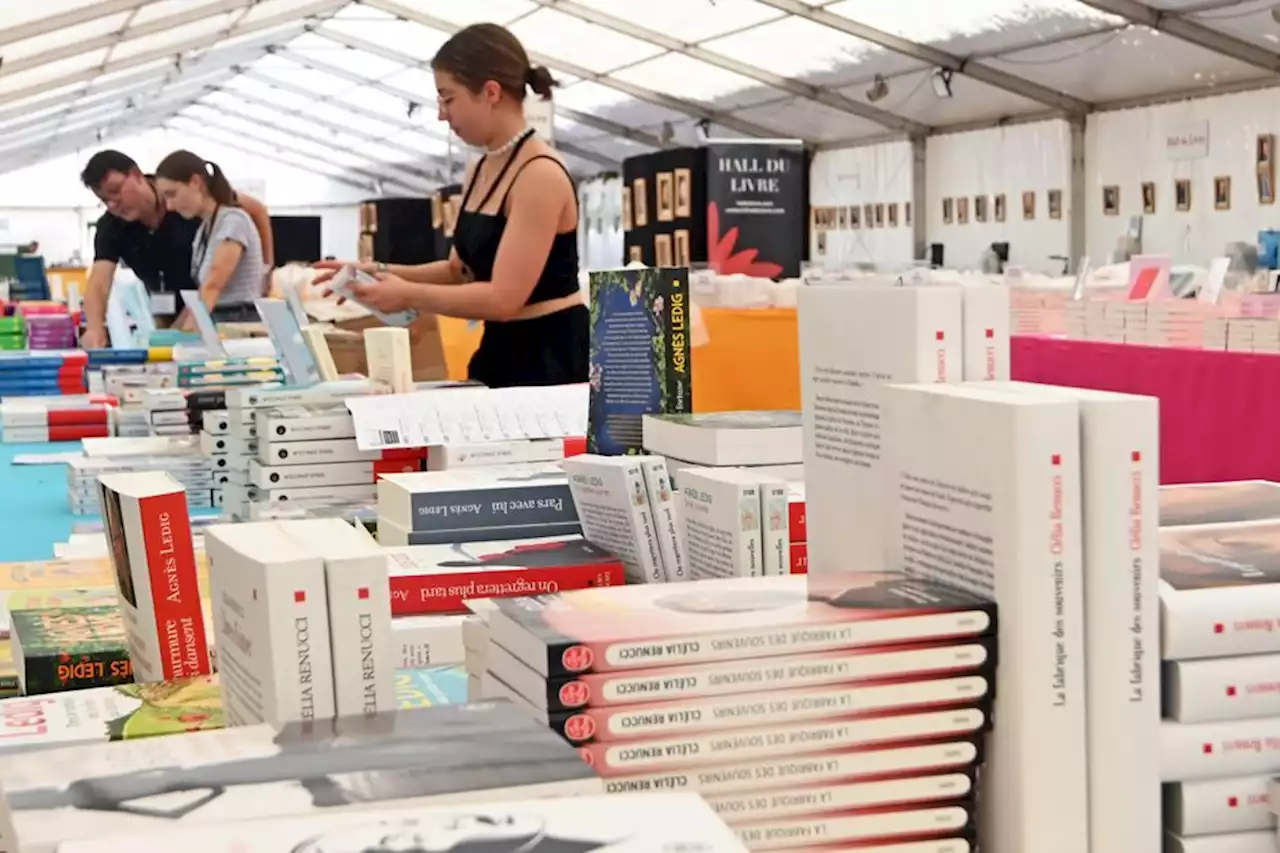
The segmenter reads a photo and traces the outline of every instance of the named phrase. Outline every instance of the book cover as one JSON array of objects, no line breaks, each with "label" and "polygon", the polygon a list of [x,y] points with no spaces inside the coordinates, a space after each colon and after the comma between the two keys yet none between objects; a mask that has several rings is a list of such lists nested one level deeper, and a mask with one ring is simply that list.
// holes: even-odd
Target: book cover
[{"label": "book cover", "polygon": [[1275,823],[1268,789],[1273,777],[1267,774],[1251,776],[1170,783],[1164,786],[1163,811],[1166,828],[1181,836],[1197,836],[1254,831],[1271,829]]},{"label": "book cover", "polygon": [[[251,826],[204,827],[183,847],[191,853],[311,853],[419,851],[494,853],[654,853],[683,850],[705,853],[746,853],[746,848],[700,798],[693,794],[667,793],[623,798],[594,796],[509,802],[488,796],[457,806],[392,810],[386,808],[347,815],[257,821]],[[104,841],[88,840],[63,844],[60,853],[171,853],[174,838],[169,833],[143,836],[132,835]]]},{"label": "book cover", "polygon": [[397,669],[415,669],[433,666],[447,666],[464,663],[465,659],[463,624],[468,616],[462,613],[437,615],[401,616],[392,619],[392,652]]},{"label": "book cover", "polygon": [[689,579],[685,543],[680,520],[680,505],[683,498],[678,498],[663,458],[654,456],[640,456],[639,459],[661,553],[665,579],[669,582],[681,582]]},{"label": "book cover", "polygon": [[[982,805],[981,841],[994,849],[1035,849],[1039,853],[1076,853],[1089,847],[1089,817],[1085,666],[1081,438],[1081,416],[1075,400],[997,390],[982,382],[963,385],[927,384],[888,386],[882,389],[884,536],[886,562],[912,576],[956,585],[976,595],[993,597],[999,608],[999,687],[994,712],[1002,722],[993,732]],[[811,512],[810,577],[814,571]]]},{"label": "book cover", "polygon": [[1280,520],[1165,528],[1160,533],[1162,655],[1167,661],[1280,652],[1280,539]]},{"label": "book cover", "polygon": [[759,479],[746,471],[737,469],[691,468],[681,473],[682,503],[680,517],[686,545],[690,577],[699,580],[742,577],[759,577],[765,574],[762,550],[762,499]]},{"label": "book cover", "polygon": [[1185,723],[1223,721],[1263,717],[1280,716],[1280,654],[1251,655],[1183,661],[1172,661],[1165,664],[1162,684],[1164,712],[1167,717]]},{"label": "book cover", "polygon": [[185,488],[165,472],[108,474],[99,479],[102,512],[135,681],[157,682],[178,680],[212,672]]},{"label": "book cover", "polygon": [[461,666],[431,666],[398,670],[396,674],[396,691],[398,707],[405,710],[442,705],[466,703],[467,699],[467,672]]},{"label": "book cover", "polygon": [[491,639],[543,676],[553,678],[582,673],[645,668],[885,645],[945,638],[977,638],[995,631],[995,607],[988,599],[941,584],[891,573],[853,573],[820,579],[796,576],[697,581],[679,585],[622,586],[498,600],[489,620]]},{"label": "book cover", "polygon": [[801,287],[798,292],[805,487],[813,498],[807,510],[809,574],[850,571],[881,571],[884,567],[884,524],[881,506],[883,496],[881,387],[890,383],[944,383],[961,381],[962,373],[962,292],[957,286],[904,287],[831,285]]},{"label": "book cover", "polygon": [[715,663],[588,674],[547,680],[499,646],[485,649],[486,668],[537,707],[550,712],[572,711],[577,708],[663,702],[760,691],[823,687],[835,684],[849,685],[886,679],[906,680],[938,676],[980,674],[990,677],[995,669],[994,639],[916,644],[719,661]]},{"label": "book cover", "polygon": [[590,272],[590,311],[588,451],[609,456],[643,453],[643,415],[693,412],[692,339],[689,326],[691,306],[687,269],[639,268]]},{"label": "book cover", "polygon": [[123,622],[118,607],[103,606],[16,611],[11,613],[12,628],[9,641],[23,692],[29,696],[133,682],[133,676]]},{"label": "book cover", "polygon": [[314,821],[346,811],[370,809],[381,803],[405,806],[458,801],[599,793],[604,786],[561,738],[504,702],[449,705],[327,723],[242,726],[169,738],[154,738],[5,756],[4,803],[0,807],[0,849],[13,853],[52,853],[60,844],[79,839],[100,839],[131,832],[165,832],[171,845],[175,830],[196,839],[217,825],[228,827],[257,818],[296,816]]},{"label": "book cover", "polygon": [[563,461],[563,468],[569,479],[571,493],[585,539],[619,556],[625,566],[628,583],[660,583],[666,581],[666,572],[642,466],[634,457],[606,457],[593,454],[585,454]]},{"label": "book cover", "polygon": [[1271,520],[1280,519],[1280,483],[1256,480],[1198,484],[1166,485],[1160,487],[1160,524],[1161,528],[1211,524]]},{"label": "book cover", "polygon": [[664,456],[672,456],[698,465],[713,466],[787,465],[800,463],[803,457],[802,413],[795,411],[731,411],[710,413],[645,415],[643,419],[643,440],[646,451]]},{"label": "book cover", "polygon": [[385,548],[390,564],[391,611],[397,616],[467,612],[466,601],[559,592],[586,588],[619,586],[625,583],[625,570],[620,559],[578,536],[476,542]]},{"label": "book cover", "polygon": [[794,790],[823,785],[856,784],[895,778],[924,777],[934,773],[947,774],[968,771],[982,762],[982,737],[944,739],[931,743],[834,749],[820,755],[756,759],[741,763],[722,764],[609,777],[605,782],[608,794],[671,791],[695,791],[707,798],[754,795],[761,790],[784,783]]},{"label": "book cover", "polygon": [[[486,532],[578,522],[567,476],[558,463],[467,468],[446,471],[384,475],[377,482],[379,518],[411,531],[428,530],[436,534],[466,531],[466,538],[502,538],[497,536],[484,537]],[[454,541],[465,537],[456,534]]]}]

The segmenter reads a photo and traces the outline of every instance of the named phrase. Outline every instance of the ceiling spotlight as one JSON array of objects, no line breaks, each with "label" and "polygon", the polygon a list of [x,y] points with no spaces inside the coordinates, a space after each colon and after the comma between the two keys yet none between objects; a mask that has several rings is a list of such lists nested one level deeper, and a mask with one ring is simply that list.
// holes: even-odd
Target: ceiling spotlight
[{"label": "ceiling spotlight", "polygon": [[866,91],[865,96],[868,102],[874,103],[882,99],[888,95],[889,91],[889,87],[885,78],[881,75],[877,74],[874,78],[872,85]]},{"label": "ceiling spotlight", "polygon": [[939,98],[951,98],[953,95],[951,84],[953,73],[950,69],[940,68],[935,70],[931,78],[931,84],[935,94]]}]

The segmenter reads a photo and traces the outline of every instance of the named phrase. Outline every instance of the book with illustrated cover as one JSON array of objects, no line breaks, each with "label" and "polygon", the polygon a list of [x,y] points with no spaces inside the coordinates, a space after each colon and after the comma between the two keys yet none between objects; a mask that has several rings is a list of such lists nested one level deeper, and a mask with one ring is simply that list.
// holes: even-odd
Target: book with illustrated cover
[{"label": "book with illustrated cover", "polygon": [[797,411],[734,411],[709,413],[645,415],[643,421],[645,451],[705,466],[740,466],[800,464],[803,456],[802,447],[803,442],[801,413]]},{"label": "book with illustrated cover", "polygon": [[437,666],[415,669],[402,669],[397,671],[395,687],[398,707],[404,710],[441,705],[465,703],[467,699],[466,671],[461,665]]},{"label": "book with illustrated cover", "polygon": [[12,627],[9,641],[22,690],[28,696],[129,683],[134,681],[123,622],[118,607],[103,606],[16,611],[11,613]]},{"label": "book with illustrated cover", "polygon": [[626,571],[620,559],[576,535],[486,542],[473,542],[384,548],[389,558],[392,613],[397,616],[466,612],[465,601],[623,585]]},{"label": "book with illustrated cover", "polygon": [[945,638],[976,638],[995,632],[995,607],[988,599],[936,583],[892,573],[853,573],[820,578],[793,576],[694,581],[685,584],[629,586],[498,600],[489,620],[491,642],[503,647],[537,673],[549,679],[578,674],[866,647]]},{"label": "book with illustrated cover", "polygon": [[257,725],[111,744],[85,745],[6,756],[0,819],[0,849],[8,853],[51,853],[65,842],[139,832],[172,832],[202,827],[182,835],[201,836],[206,825],[228,826],[257,818],[297,816],[313,821],[352,810],[368,810],[381,804],[404,806],[542,796],[570,796],[603,792],[603,784],[560,737],[504,702],[487,702],[468,705],[449,705],[325,723],[299,723],[283,726]]},{"label": "book with illustrated cover", "polygon": [[1171,783],[1164,786],[1164,823],[1167,829],[1182,836],[1196,836],[1253,831],[1269,829],[1275,825],[1269,791],[1272,776],[1266,774],[1252,776]]},{"label": "book with illustrated cover", "polygon": [[1258,480],[1195,484],[1169,485],[1160,487],[1160,524],[1161,528],[1211,524],[1247,522],[1280,519],[1280,483]]},{"label": "book with illustrated cover", "polygon": [[1166,661],[1280,652],[1280,520],[1163,528],[1160,535],[1162,654]]},{"label": "book with illustrated cover", "polygon": [[[705,853],[746,853],[747,849],[699,796],[685,793],[664,793],[623,798],[594,796],[509,802],[488,796],[462,806],[367,811],[348,815],[269,820],[214,828],[204,828],[181,845],[189,853],[355,853],[405,853],[430,850],[447,853],[673,853],[678,850]],[[172,853],[174,836],[155,834],[73,842],[60,846],[59,853]]]},{"label": "book with illustrated cover", "polygon": [[588,452],[611,456],[644,453],[642,417],[647,414],[687,414],[693,412],[691,305],[687,268],[632,268],[590,272],[590,310]]}]

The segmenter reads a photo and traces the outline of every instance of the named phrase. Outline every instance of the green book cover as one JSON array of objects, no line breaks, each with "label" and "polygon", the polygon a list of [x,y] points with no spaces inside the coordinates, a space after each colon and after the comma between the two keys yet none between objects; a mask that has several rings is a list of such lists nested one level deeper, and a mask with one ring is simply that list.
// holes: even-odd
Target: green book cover
[{"label": "green book cover", "polygon": [[121,613],[116,606],[88,606],[11,611],[11,642],[14,661],[23,677],[24,693],[31,695],[129,683],[133,680]]},{"label": "green book cover", "polygon": [[690,295],[686,268],[631,268],[590,272],[589,416],[588,451],[606,456],[643,453],[642,421],[644,414],[676,414],[693,412]]}]

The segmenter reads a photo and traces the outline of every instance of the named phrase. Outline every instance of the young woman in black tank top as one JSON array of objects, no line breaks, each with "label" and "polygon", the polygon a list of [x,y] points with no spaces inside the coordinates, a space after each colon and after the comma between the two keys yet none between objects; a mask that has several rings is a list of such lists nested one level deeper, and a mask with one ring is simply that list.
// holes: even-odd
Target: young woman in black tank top
[{"label": "young woman in black tank top", "polygon": [[[556,84],[547,68],[532,68],[523,46],[509,31],[495,24],[478,24],[459,31],[442,47],[433,60],[440,116],[460,139],[486,152],[468,173],[449,260],[414,266],[353,264],[377,275],[380,282],[361,288],[355,295],[371,307],[388,312],[414,308],[420,311],[486,321],[483,338],[469,365],[469,377],[492,387],[562,384],[587,382],[589,321],[578,283],[577,194],[572,178],[552,149],[525,126],[523,106],[527,88],[546,100]],[[324,261],[316,267],[338,270],[345,263]]]}]

